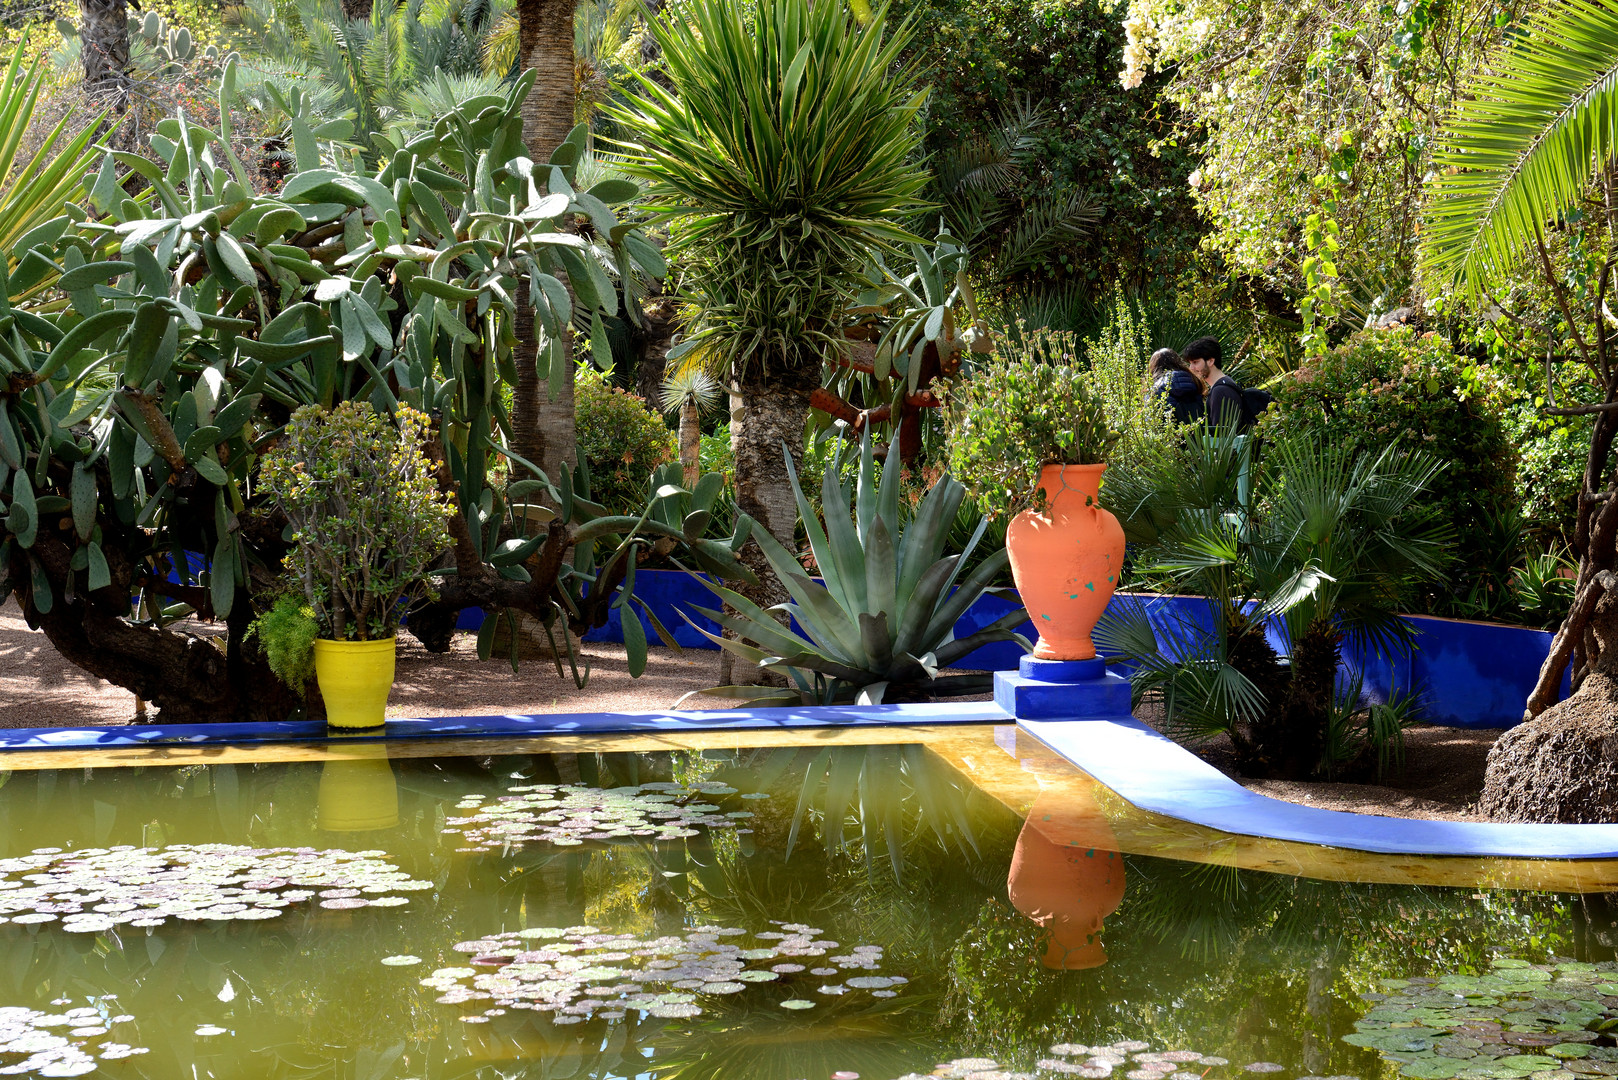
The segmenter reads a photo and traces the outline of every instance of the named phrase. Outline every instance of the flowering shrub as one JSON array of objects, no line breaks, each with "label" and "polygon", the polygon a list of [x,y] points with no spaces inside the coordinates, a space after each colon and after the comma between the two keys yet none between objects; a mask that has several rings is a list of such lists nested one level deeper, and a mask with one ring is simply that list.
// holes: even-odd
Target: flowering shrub
[{"label": "flowering shrub", "polygon": [[1403,329],[1359,333],[1272,387],[1276,401],[1260,421],[1258,432],[1271,438],[1287,432],[1316,431],[1327,443],[1375,452],[1393,444],[1425,450],[1448,464],[1438,481],[1433,510],[1454,532],[1457,568],[1484,565],[1503,553],[1485,550],[1493,524],[1514,519],[1518,512],[1515,478],[1516,460],[1503,418],[1502,387],[1486,375],[1466,374],[1467,363],[1440,337]]},{"label": "flowering shrub", "polygon": [[580,364],[574,381],[578,455],[588,463],[591,479],[591,498],[613,513],[639,514],[646,500],[646,479],[656,467],[678,459],[674,436],[660,416],[651,409],[643,399],[608,383],[605,376],[590,364]]},{"label": "flowering shrub", "polygon": [[264,457],[261,488],[277,499],[292,523],[294,547],[285,564],[302,588],[324,635],[342,641],[386,638],[396,630],[402,600],[428,590],[425,572],[450,544],[446,523],[454,508],[449,498],[438,491],[433,464],[422,449],[429,419],[418,411],[401,406],[396,423],[377,413],[368,403],[347,400],[328,412],[310,404],[293,412],[284,440]]}]

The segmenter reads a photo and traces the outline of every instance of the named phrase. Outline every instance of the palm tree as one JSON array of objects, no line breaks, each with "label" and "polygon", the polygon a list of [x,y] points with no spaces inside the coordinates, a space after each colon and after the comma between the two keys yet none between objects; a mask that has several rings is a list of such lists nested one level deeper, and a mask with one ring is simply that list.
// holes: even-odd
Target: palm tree
[{"label": "palm tree", "polygon": [[[1618,335],[1604,313],[1618,285],[1618,159],[1618,136],[1610,120],[1618,103],[1618,11],[1587,0],[1560,0],[1532,17],[1492,70],[1474,78],[1437,154],[1422,252],[1425,270],[1471,299],[1488,299],[1512,270],[1527,261],[1551,293],[1568,339],[1552,343],[1583,362],[1604,400],[1558,408],[1548,381],[1547,415],[1595,414],[1573,541],[1579,564],[1575,599],[1526,706],[1525,720],[1536,717],[1557,700],[1570,662],[1575,690],[1601,661],[1598,639],[1618,637],[1618,605],[1608,604],[1612,630],[1590,635],[1598,601],[1618,584],[1618,476],[1611,457],[1618,424]],[[1558,250],[1589,239],[1591,278],[1569,285],[1574,270],[1558,264]]]},{"label": "palm tree", "polygon": [[705,371],[687,366],[675,371],[664,380],[661,390],[661,404],[665,413],[677,415],[679,455],[686,487],[694,487],[701,472],[700,447],[702,414],[718,407],[722,389]]},{"label": "palm tree", "polygon": [[[1336,676],[1345,639],[1383,657],[1409,648],[1410,629],[1394,612],[1412,584],[1440,575],[1441,540],[1420,503],[1443,466],[1429,456],[1390,448],[1375,457],[1319,445],[1310,437],[1287,438],[1267,448],[1263,461],[1251,462],[1246,439],[1193,430],[1183,450],[1109,476],[1104,499],[1124,524],[1140,576],[1171,582],[1173,592],[1207,597],[1207,614],[1154,626],[1144,603],[1126,598],[1112,609],[1097,632],[1098,643],[1137,662],[1131,677],[1137,695],[1161,693],[1170,730],[1194,740],[1228,732],[1245,776],[1305,779],[1329,770],[1344,749],[1332,745]],[[1279,629],[1290,656],[1284,661],[1267,636]]]},{"label": "palm tree", "polygon": [[[628,169],[649,182],[647,204],[671,217],[671,249],[684,274],[680,289],[694,310],[689,336],[669,359],[699,348],[741,404],[732,421],[738,507],[789,548],[794,546],[797,514],[781,444],[801,462],[804,422],[825,360],[846,346],[839,327],[872,252],[915,239],[900,226],[924,185],[914,119],[923,102],[914,67],[899,60],[911,32],[907,23],[888,32],[885,10],[864,26],[840,3],[764,0],[754,7],[717,0],[695,0],[680,7],[681,19],[652,22],[672,91],[645,76],[626,104],[603,110],[640,140]],[[763,571],[763,553],[749,544],[747,557]],[[760,594],[772,604],[785,597]]]}]

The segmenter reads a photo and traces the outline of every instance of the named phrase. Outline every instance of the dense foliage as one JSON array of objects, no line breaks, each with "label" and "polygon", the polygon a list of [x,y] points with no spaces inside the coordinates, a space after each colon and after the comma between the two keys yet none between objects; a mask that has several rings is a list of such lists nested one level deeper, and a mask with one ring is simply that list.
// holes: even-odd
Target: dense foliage
[{"label": "dense foliage", "polygon": [[677,459],[674,437],[660,417],[641,398],[611,384],[593,365],[579,364],[574,382],[579,456],[589,467],[591,498],[615,513],[635,513],[645,504],[647,475],[655,468]]},{"label": "dense foliage", "polygon": [[[915,36],[907,51],[922,66],[932,91],[925,117],[927,148],[935,154],[936,186],[957,235],[968,239],[967,222],[983,222],[985,242],[973,243],[974,254],[1005,253],[1004,259],[974,268],[1006,289],[1027,294],[1076,289],[1095,296],[1119,279],[1137,287],[1171,282],[1190,265],[1201,230],[1185,179],[1197,165],[1190,146],[1157,145],[1173,128],[1174,108],[1144,94],[1121,94],[1116,82],[1125,38],[1113,5],[1098,1],[1021,3],[1016,0],[901,0],[894,9],[917,20]],[[1085,198],[1094,215],[1086,235],[1038,248],[1040,235],[1059,226],[1067,199]]]},{"label": "dense foliage", "polygon": [[[1185,135],[1199,140],[1201,163],[1188,179],[1199,209],[1210,227],[1206,245],[1269,288],[1322,334],[1340,319],[1355,328],[1370,314],[1396,307],[1407,297],[1414,275],[1416,226],[1432,147],[1458,93],[1456,73],[1476,67],[1513,15],[1491,0],[1440,3],[1418,0],[1393,8],[1376,0],[1241,3],[1225,0],[1132,0],[1128,9],[1122,82],[1147,98],[1149,71],[1169,73],[1164,96],[1182,110]],[[1308,343],[1317,352],[1325,340],[1314,336]]]},{"label": "dense foliage", "polygon": [[1485,374],[1466,375],[1471,365],[1437,335],[1401,330],[1362,332],[1271,385],[1277,400],[1259,424],[1262,438],[1306,433],[1323,444],[1374,455],[1392,447],[1421,450],[1444,464],[1432,493],[1431,507],[1452,540],[1456,591],[1464,593],[1472,584],[1471,577],[1503,553],[1508,564],[1516,559],[1516,549],[1502,553],[1491,549],[1501,524],[1511,525],[1518,514],[1515,457],[1504,419],[1499,382]]}]

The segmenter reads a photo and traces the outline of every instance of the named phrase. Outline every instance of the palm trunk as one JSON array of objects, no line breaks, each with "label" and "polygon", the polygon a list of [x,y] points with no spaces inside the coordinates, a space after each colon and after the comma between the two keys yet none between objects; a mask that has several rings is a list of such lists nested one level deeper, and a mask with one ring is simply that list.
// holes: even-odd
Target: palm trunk
[{"label": "palm trunk", "polygon": [[694,489],[701,473],[700,450],[701,427],[700,420],[700,408],[697,402],[689,400],[682,404],[680,411],[679,430],[679,450],[684,482],[687,489]]},{"label": "palm trunk", "polygon": [[[533,160],[545,162],[574,126],[574,99],[573,4],[567,0],[518,0],[519,68],[532,68],[539,74],[522,108],[524,138]],[[545,471],[554,482],[576,462],[576,439],[570,334],[562,333],[559,362],[565,366],[569,376],[561,381],[560,392],[553,396],[535,369],[538,346],[534,316],[523,288],[514,326],[518,340],[515,355],[519,384],[514,388],[513,427],[518,452]]]},{"label": "palm trunk", "polygon": [[372,0],[342,0],[341,6],[345,18],[351,21],[357,20],[369,21],[372,14]]},{"label": "palm trunk", "polygon": [[[795,550],[798,513],[784,454],[790,454],[795,469],[802,464],[804,426],[809,412],[809,393],[820,384],[820,365],[817,357],[766,377],[752,376],[741,382],[740,409],[733,411],[731,426],[732,446],[735,459],[735,488],[738,511],[749,515],[789,550]],[[760,548],[750,541],[738,556],[759,578],[759,586],[737,586],[740,592],[764,608],[787,601],[787,594],[769,567]],[[732,665],[730,652],[721,655],[721,680],[727,683],[758,682],[760,674]]]},{"label": "palm trunk", "polygon": [[80,35],[85,89],[91,96],[112,96],[111,104],[119,113],[125,107],[129,82],[130,46],[126,0],[80,0]]}]

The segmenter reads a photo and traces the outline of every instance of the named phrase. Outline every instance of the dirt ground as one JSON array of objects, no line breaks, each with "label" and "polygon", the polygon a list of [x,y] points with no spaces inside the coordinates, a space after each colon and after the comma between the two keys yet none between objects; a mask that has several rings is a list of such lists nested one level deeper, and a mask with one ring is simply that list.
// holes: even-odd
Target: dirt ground
[{"label": "dirt ground", "polygon": [[[449,655],[431,655],[406,633],[400,639],[396,684],[387,710],[390,717],[484,714],[644,711],[671,708],[690,690],[713,685],[718,675],[718,655],[713,651],[650,649],[646,673],[639,679],[630,678],[622,646],[593,643],[583,647],[591,672],[586,689],[576,689],[570,676],[559,677],[549,660],[525,661],[514,676],[507,661],[479,662],[472,634],[458,635]],[[1468,820],[1480,793],[1488,750],[1504,729],[1468,730],[1419,726],[1407,732],[1404,768],[1378,785],[1239,780],[1258,793],[1304,805],[1404,817]],[[0,728],[63,726],[118,726],[137,721],[133,694],[91,676],[62,659],[40,633],[30,632],[13,601],[0,606]],[[1235,777],[1228,742],[1215,741],[1197,750],[1215,766]],[[1143,709],[1141,718],[1152,723],[1153,717]]]}]

